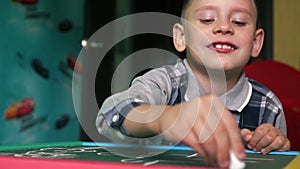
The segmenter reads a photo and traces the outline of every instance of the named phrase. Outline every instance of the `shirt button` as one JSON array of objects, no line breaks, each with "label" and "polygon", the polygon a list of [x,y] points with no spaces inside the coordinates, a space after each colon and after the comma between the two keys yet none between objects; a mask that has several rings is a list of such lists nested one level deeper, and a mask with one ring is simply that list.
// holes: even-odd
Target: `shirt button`
[{"label": "shirt button", "polygon": [[115,114],[112,119],[112,122],[115,123],[119,120],[119,114]]}]

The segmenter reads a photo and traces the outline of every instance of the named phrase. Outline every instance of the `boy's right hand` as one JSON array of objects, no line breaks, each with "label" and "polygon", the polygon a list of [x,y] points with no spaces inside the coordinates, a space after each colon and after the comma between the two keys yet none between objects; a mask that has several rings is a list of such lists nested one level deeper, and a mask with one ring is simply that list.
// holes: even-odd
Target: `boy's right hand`
[{"label": "boy's right hand", "polygon": [[212,95],[201,97],[167,108],[158,119],[158,132],[163,134],[165,138],[174,141],[179,141],[193,148],[203,158],[206,163],[223,167],[228,167],[230,163],[230,151],[232,150],[240,160],[244,160],[245,156],[245,152],[238,127],[230,111],[227,110],[218,96]]}]

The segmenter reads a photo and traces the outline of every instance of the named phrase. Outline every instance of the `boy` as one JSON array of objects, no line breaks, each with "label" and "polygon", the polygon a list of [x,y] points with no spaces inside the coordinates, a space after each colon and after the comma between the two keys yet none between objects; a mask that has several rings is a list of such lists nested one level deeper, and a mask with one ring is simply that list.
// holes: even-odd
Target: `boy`
[{"label": "boy", "polygon": [[167,66],[153,70],[134,80],[131,87],[126,91],[113,95],[104,102],[99,112],[96,123],[99,132],[114,140],[142,141],[149,142],[153,141],[157,144],[163,144],[165,140],[176,143],[180,142],[193,148],[207,163],[217,165],[221,167],[228,167],[230,163],[229,152],[233,151],[240,161],[246,157],[242,140],[246,143],[248,148],[261,152],[265,154],[273,150],[284,151],[290,149],[290,143],[286,136],[286,126],[281,104],[274,94],[260,84],[244,76],[243,68],[251,57],[257,57],[262,47],[264,36],[264,31],[256,27],[257,17],[257,9],[254,0],[186,0],[183,5],[182,16],[182,24],[176,23],[173,28],[173,40],[175,48],[180,52],[186,51],[186,59],[180,60],[173,66]]}]

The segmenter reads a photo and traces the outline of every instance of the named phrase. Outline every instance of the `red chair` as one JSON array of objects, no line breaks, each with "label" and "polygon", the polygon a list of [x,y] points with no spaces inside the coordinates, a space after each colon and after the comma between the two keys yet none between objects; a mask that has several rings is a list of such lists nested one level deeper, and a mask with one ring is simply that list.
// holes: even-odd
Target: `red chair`
[{"label": "red chair", "polygon": [[288,65],[276,61],[268,60],[261,61],[257,61],[249,64],[244,69],[247,77],[254,79],[260,82],[266,86],[276,94],[282,103],[285,114],[287,125],[287,131],[288,137],[291,142],[291,150],[300,151],[300,71],[299,71]]},{"label": "red chair", "polygon": [[283,99],[282,102],[286,117],[287,125],[287,131],[288,137],[291,142],[291,150],[293,150],[300,151],[300,103],[299,99]]}]

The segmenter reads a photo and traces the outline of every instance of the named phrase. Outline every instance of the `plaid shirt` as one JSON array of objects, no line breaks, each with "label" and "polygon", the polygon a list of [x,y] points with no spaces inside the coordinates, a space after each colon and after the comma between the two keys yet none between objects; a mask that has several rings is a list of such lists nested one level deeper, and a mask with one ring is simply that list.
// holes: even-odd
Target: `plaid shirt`
[{"label": "plaid shirt", "polygon": [[[142,104],[161,105],[173,105],[190,100],[196,97],[204,96],[205,92],[198,80],[194,76],[186,60],[181,60],[179,59],[175,65],[168,65],[160,68],[154,69],[139,77],[134,80],[131,86],[128,90],[115,94],[105,100],[97,116],[96,125],[99,132],[114,141],[120,142],[157,144],[171,144],[162,139],[160,136],[156,136],[145,139],[146,138],[135,138],[128,136],[122,125],[124,119],[129,111]],[[264,123],[270,123],[281,130],[286,136],[286,123],[282,106],[278,98],[268,89],[261,84],[254,80],[247,78],[242,74],[237,84],[222,96],[220,97],[224,104],[232,113],[240,129],[247,128],[251,130],[255,130],[260,125]]]}]

